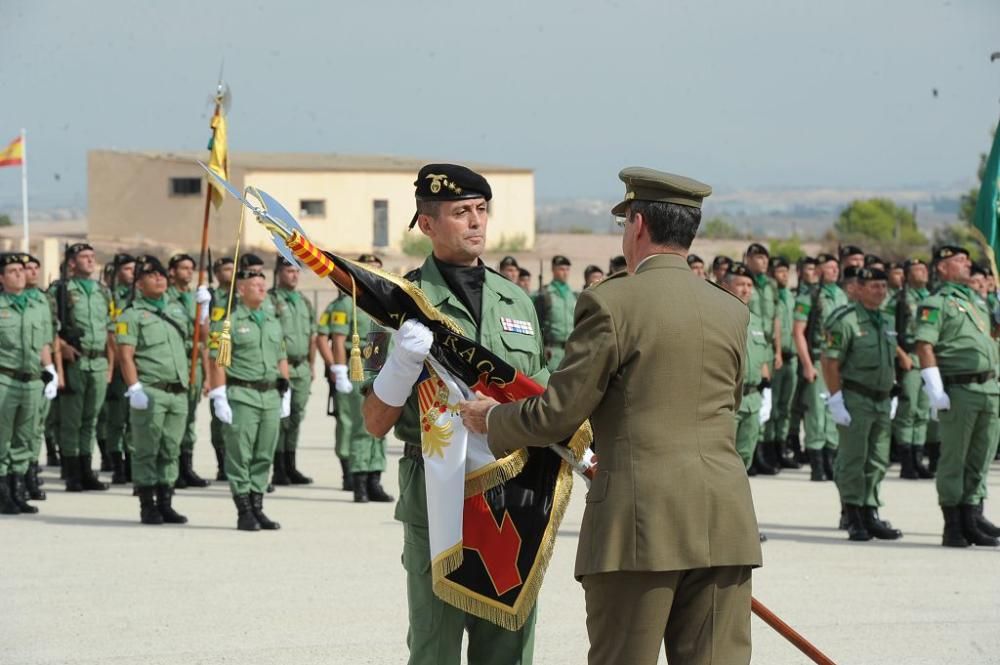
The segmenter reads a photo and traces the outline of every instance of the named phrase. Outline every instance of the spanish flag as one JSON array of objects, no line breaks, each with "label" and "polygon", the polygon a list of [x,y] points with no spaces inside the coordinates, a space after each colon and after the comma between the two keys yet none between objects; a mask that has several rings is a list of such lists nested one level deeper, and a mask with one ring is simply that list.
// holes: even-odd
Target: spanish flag
[{"label": "spanish flag", "polygon": [[23,147],[23,142],[22,137],[18,137],[11,142],[2,150],[0,150],[0,167],[22,165],[24,152]]},{"label": "spanish flag", "polygon": [[[211,124],[213,134],[209,144],[210,153],[209,169],[223,179],[228,180],[228,159],[226,122],[223,114],[219,112],[213,116]],[[212,201],[215,207],[219,208],[223,202],[225,194],[222,188],[214,181],[210,179],[209,183],[212,188]]]}]

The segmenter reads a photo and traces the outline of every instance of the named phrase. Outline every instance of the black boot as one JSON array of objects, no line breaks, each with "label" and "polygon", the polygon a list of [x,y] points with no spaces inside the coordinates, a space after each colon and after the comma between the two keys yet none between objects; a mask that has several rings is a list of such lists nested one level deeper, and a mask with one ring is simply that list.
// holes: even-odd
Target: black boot
[{"label": "black boot", "polygon": [[1000,527],[998,527],[987,518],[984,516],[984,505],[982,499],[977,506],[974,506],[976,515],[975,517],[976,525],[980,531],[991,537],[1000,537]]},{"label": "black boot", "polygon": [[225,462],[225,458],[224,447],[220,445],[220,446],[214,448],[217,464],[217,471],[216,480],[221,481],[227,481],[228,479],[224,468]]},{"label": "black boot", "polygon": [[302,474],[297,468],[296,450],[285,451],[285,457],[287,474],[291,484],[313,484],[313,479]]},{"label": "black boot", "polygon": [[801,468],[801,464],[797,460],[796,453],[789,448],[790,437],[776,442],[778,453],[777,458],[781,468],[788,469],[796,469]]},{"label": "black boot", "polygon": [[352,473],[352,484],[354,495],[354,503],[365,503],[369,502],[367,477],[368,473]]},{"label": "black boot", "polygon": [[[884,540],[895,540],[902,537],[902,533],[897,529],[891,528],[891,525],[879,519],[876,507],[865,506],[862,510],[863,514],[864,526],[870,535],[877,539]],[[901,451],[905,454],[907,451]]]},{"label": "black boot", "polygon": [[901,469],[899,478],[903,479],[919,479],[919,475],[914,466],[914,446],[902,446],[902,454],[900,458]]},{"label": "black boot", "polygon": [[8,476],[0,476],[0,514],[9,515],[17,515],[22,512],[14,498],[11,486],[11,482]]},{"label": "black boot", "polygon": [[978,506],[968,505],[961,505],[960,508],[962,533],[965,539],[970,543],[977,546],[990,547],[995,547],[1000,545],[1000,540],[994,537],[988,535],[980,529],[977,523]]},{"label": "black boot", "polygon": [[339,458],[342,471],[342,491],[346,491],[350,492],[353,491],[353,475],[350,471],[349,464],[349,460],[346,458]]},{"label": "black boot", "polygon": [[183,466],[183,458],[179,456],[178,461],[178,475],[174,483],[174,489],[186,489],[188,486],[185,476]]},{"label": "black boot", "polygon": [[[66,480],[67,476],[67,459],[65,455],[61,454],[60,459],[60,480]],[[76,461],[74,464],[78,464]]]},{"label": "black boot", "polygon": [[913,455],[913,460],[914,468],[919,478],[924,479],[934,479],[936,474],[929,469],[923,462],[924,450],[924,446],[912,445]]},{"label": "black boot", "polygon": [[254,515],[251,504],[251,500],[249,495],[236,495],[233,499],[238,511],[238,517],[237,526],[238,530],[251,531],[259,531],[261,526],[257,519]]},{"label": "black boot", "polygon": [[845,504],[844,508],[847,518],[847,529],[849,540],[861,542],[871,540],[873,536],[866,528],[861,506]]},{"label": "black boot", "polygon": [[30,463],[28,472],[26,476],[26,480],[28,495],[31,500],[40,501],[46,500],[46,492],[40,489],[39,466],[37,462]]},{"label": "black boot", "polygon": [[124,475],[126,483],[131,483],[133,479],[132,480],[131,454],[126,450],[124,453]]},{"label": "black boot", "polygon": [[45,438],[46,458],[46,466],[51,467],[56,467],[60,466],[60,456],[54,439],[47,437]]},{"label": "black boot", "polygon": [[110,458],[108,454],[106,440],[98,439],[97,443],[100,455],[100,471],[105,472],[113,471]]},{"label": "black boot", "polygon": [[928,441],[925,445],[925,448],[927,453],[928,461],[927,468],[930,473],[936,474],[938,462],[940,455],[940,448],[941,444],[939,441],[933,442]]},{"label": "black boot", "polygon": [[187,487],[192,487],[203,488],[210,485],[210,481],[204,479],[197,474],[193,467],[193,451],[182,451],[179,460],[179,474],[178,479],[184,477],[184,482]]},{"label": "black boot", "polygon": [[270,520],[262,510],[263,498],[263,494],[260,493],[250,492],[250,498],[253,515],[259,524],[261,529],[268,530],[275,530],[280,529],[280,523]]},{"label": "black boot", "polygon": [[279,486],[286,486],[292,484],[287,472],[285,452],[276,450],[274,454],[274,458],[272,476],[272,484]]},{"label": "black boot", "polygon": [[823,472],[825,476],[825,480],[829,480],[831,481],[835,479],[834,468],[834,462],[836,458],[836,450],[825,447],[822,451],[822,462]]},{"label": "black boot", "polygon": [[394,497],[386,493],[380,482],[381,472],[369,472],[367,475],[367,494],[370,501],[375,502],[390,502],[394,501]]},{"label": "black boot", "polygon": [[942,540],[942,546],[958,548],[965,548],[971,546],[963,534],[961,515],[959,506],[940,506],[944,520],[944,526]]},{"label": "black boot", "polygon": [[39,512],[38,508],[28,503],[28,499],[25,478],[24,474],[10,474],[8,477],[11,496],[21,513],[26,514],[35,514]]},{"label": "black boot", "polygon": [[105,483],[101,482],[92,469],[92,455],[80,455],[79,460],[80,478],[83,490],[106,491],[109,486]]},{"label": "black boot", "polygon": [[754,455],[753,466],[758,474],[763,475],[776,475],[780,469],[770,464],[767,458],[767,451],[770,446],[770,442],[759,442],[755,449]]},{"label": "black boot", "polygon": [[80,457],[62,456],[63,469],[65,474],[65,488],[67,492],[82,492],[84,489],[81,478],[81,474]]},{"label": "black boot", "polygon": [[823,452],[820,450],[814,450],[810,449],[806,450],[810,466],[811,472],[810,481],[823,481],[825,478],[823,468]]},{"label": "black boot", "polygon": [[159,525],[164,523],[164,519],[162,514],[157,508],[154,496],[155,488],[151,486],[135,487],[140,503],[140,520],[142,524],[153,525]]},{"label": "black boot", "polygon": [[847,530],[849,523],[845,504],[841,503],[840,519],[838,525],[838,530]]},{"label": "black boot", "polygon": [[126,484],[125,465],[125,458],[123,453],[116,452],[111,453],[112,471],[111,485],[121,485]]},{"label": "black boot", "polygon": [[172,507],[173,488],[169,485],[161,484],[156,487],[157,508],[162,516],[165,523],[176,524],[184,524],[188,521],[187,517],[176,512]]}]

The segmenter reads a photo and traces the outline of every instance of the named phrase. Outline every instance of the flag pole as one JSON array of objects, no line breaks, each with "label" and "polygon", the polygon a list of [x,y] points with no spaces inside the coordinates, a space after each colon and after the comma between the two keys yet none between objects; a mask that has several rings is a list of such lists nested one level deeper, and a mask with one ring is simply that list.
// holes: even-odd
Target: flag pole
[{"label": "flag pole", "polygon": [[21,133],[21,138],[22,194],[22,225],[23,227],[22,252],[29,252],[29,233],[28,210],[27,164],[26,133],[26,129],[22,128]]}]

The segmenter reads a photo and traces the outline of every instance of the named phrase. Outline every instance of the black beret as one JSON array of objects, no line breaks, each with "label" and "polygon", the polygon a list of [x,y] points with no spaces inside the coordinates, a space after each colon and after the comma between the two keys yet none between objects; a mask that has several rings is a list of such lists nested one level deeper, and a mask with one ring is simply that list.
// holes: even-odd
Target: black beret
[{"label": "black beret", "polygon": [[864,255],[864,251],[860,248],[856,246],[851,245],[847,245],[840,248],[839,253],[840,258],[856,255]]},{"label": "black beret", "polygon": [[239,258],[239,268],[244,269],[249,267],[262,266],[264,265],[264,261],[258,255],[251,253],[241,254]]},{"label": "black beret", "polygon": [[213,262],[212,269],[213,271],[217,271],[224,266],[233,264],[234,262],[233,258],[229,257],[220,257]]},{"label": "black beret", "polygon": [[934,250],[933,255],[933,260],[936,261],[947,259],[962,253],[967,257],[969,256],[969,252],[965,249],[959,246],[951,245],[944,245]]},{"label": "black beret", "polygon": [[789,261],[783,256],[777,256],[772,258],[771,258],[769,263],[772,270],[778,268],[789,268],[790,266]]},{"label": "black beret", "polygon": [[925,266],[928,264],[920,258],[912,258],[905,261],[902,266],[904,270],[908,270],[912,267],[918,265]]},{"label": "black beret", "polygon": [[769,257],[770,255],[768,249],[759,243],[751,243],[748,247],[745,253],[746,256],[758,255],[762,254]]},{"label": "black beret", "polygon": [[179,264],[184,261],[190,261],[192,265],[196,265],[195,259],[191,256],[185,253],[174,254],[169,260],[168,263],[168,268],[175,268]]},{"label": "black beret", "polygon": [[881,258],[876,255],[872,254],[866,254],[864,258],[864,266],[869,266],[876,263],[884,264],[885,263]]},{"label": "black beret", "polygon": [[283,256],[279,254],[276,259],[275,266],[275,270],[286,267],[293,267],[298,268],[297,265],[290,262]]},{"label": "black beret", "polygon": [[136,278],[149,274],[158,273],[166,277],[167,275],[167,270],[156,256],[149,255],[142,255],[133,259],[136,263]]},{"label": "black beret", "polygon": [[689,267],[694,264],[699,263],[704,264],[704,260],[699,256],[695,254],[689,254],[686,258],[687,263]]},{"label": "black beret", "polygon": [[831,261],[837,261],[838,259],[831,254],[827,253],[821,253],[816,256],[816,260],[817,266]]},{"label": "black beret", "polygon": [[570,266],[572,265],[569,259],[562,255],[555,255],[552,259],[551,263],[552,267],[561,266]]},{"label": "black beret", "polygon": [[119,253],[114,255],[113,259],[113,263],[116,268],[120,267],[127,264],[136,262],[136,257],[130,254],[126,253]]},{"label": "black beret", "polygon": [[92,251],[94,250],[93,246],[85,242],[79,242],[68,246],[66,250],[66,258],[71,258],[84,251]]},{"label": "black beret", "polygon": [[979,275],[986,276],[986,272],[984,268],[981,264],[973,262],[970,268],[970,275],[974,276]]},{"label": "black beret", "polygon": [[860,273],[866,269],[853,266],[849,266],[844,268],[842,272],[842,278],[845,280],[851,279],[855,279],[859,278]]},{"label": "black beret", "polygon": [[742,276],[753,279],[753,274],[745,264],[741,262],[734,262],[729,267],[727,271],[727,275]]},{"label": "black beret", "polygon": [[15,264],[22,265],[25,263],[25,254],[14,252],[9,252],[7,253],[0,254],[0,267],[4,267]]},{"label": "black beret", "polygon": [[[416,201],[449,201],[480,198],[490,201],[492,197],[492,190],[486,179],[481,175],[464,166],[452,164],[427,164],[421,168],[414,183],[416,189],[415,194]],[[409,228],[413,228],[419,213],[415,213]]]},{"label": "black beret", "polygon": [[238,280],[243,280],[258,277],[265,278],[265,274],[255,267],[249,267],[237,271],[234,277]]},{"label": "black beret", "polygon": [[518,274],[519,278],[530,277],[532,273],[528,270],[524,268],[519,268],[519,272]]},{"label": "black beret", "polygon": [[810,265],[815,266],[819,264],[819,260],[815,257],[805,256],[800,259],[798,263],[803,266],[806,265]]},{"label": "black beret", "polygon": [[712,264],[713,269],[721,268],[723,266],[728,266],[732,264],[732,260],[730,257],[723,255],[719,255],[714,258]]},{"label": "black beret", "polygon": [[25,264],[30,263],[34,263],[40,266],[40,260],[34,256],[29,254],[25,254],[23,261]]},{"label": "black beret", "polygon": [[891,271],[903,268],[903,264],[895,261],[891,261],[886,264],[886,270]]},{"label": "black beret", "polygon": [[376,263],[380,266],[382,265],[382,261],[377,255],[369,253],[364,253],[358,256],[357,261],[361,263]]},{"label": "black beret", "polygon": [[627,269],[627,261],[623,255],[619,255],[610,259],[609,264],[609,272],[615,272],[621,270]]},{"label": "black beret", "polygon": [[883,270],[876,268],[869,268],[856,269],[856,277],[860,282],[877,281],[883,281],[887,280],[887,273]]},{"label": "black beret", "polygon": [[506,256],[501,259],[497,267],[501,270],[508,267],[519,267],[519,264],[513,256]]},{"label": "black beret", "polygon": [[589,279],[590,276],[595,273],[599,273],[604,274],[604,270],[595,265],[591,264],[586,267],[584,271],[584,275],[585,279]]}]

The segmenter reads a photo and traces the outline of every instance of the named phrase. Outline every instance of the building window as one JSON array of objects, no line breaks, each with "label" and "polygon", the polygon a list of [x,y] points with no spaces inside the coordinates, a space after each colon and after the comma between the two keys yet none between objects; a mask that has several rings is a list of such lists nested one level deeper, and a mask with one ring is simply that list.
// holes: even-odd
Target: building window
[{"label": "building window", "polygon": [[170,192],[171,196],[197,196],[201,194],[202,190],[202,178],[191,178],[183,177],[181,178],[170,178]]},{"label": "building window", "polygon": [[388,214],[388,200],[373,200],[373,246],[380,248],[388,247],[389,243]]},{"label": "building window", "polygon": [[300,217],[326,217],[325,206],[325,200],[300,200]]}]

